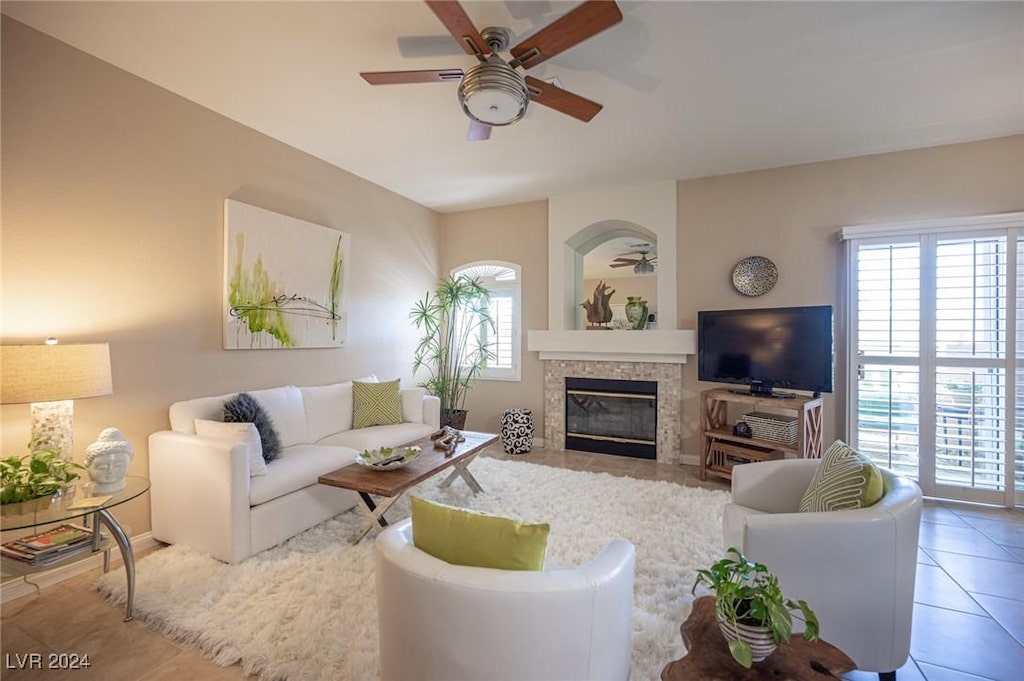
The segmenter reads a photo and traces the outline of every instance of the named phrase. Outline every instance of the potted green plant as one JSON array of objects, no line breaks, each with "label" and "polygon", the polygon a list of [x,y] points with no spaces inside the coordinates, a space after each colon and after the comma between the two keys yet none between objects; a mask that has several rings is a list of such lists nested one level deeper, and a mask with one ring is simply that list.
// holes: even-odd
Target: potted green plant
[{"label": "potted green plant", "polygon": [[716,599],[716,616],[733,658],[745,668],[750,668],[753,662],[761,661],[771,654],[780,642],[789,642],[792,634],[792,613],[798,613],[805,623],[803,638],[809,641],[817,640],[819,629],[818,619],[805,601],[786,599],[779,586],[777,577],[762,564],[748,560],[739,550],[730,546],[726,557],[705,570],[699,570],[691,592],[696,593],[697,586],[704,584],[714,592]]},{"label": "potted green plant", "polygon": [[409,315],[414,325],[422,334],[414,353],[413,372],[425,367],[429,374],[428,378],[419,384],[441,400],[441,424],[461,429],[465,426],[465,398],[471,382],[494,357],[492,337],[494,325],[489,308],[490,292],[478,279],[460,275],[447,277],[438,283],[435,289],[415,304]]},{"label": "potted green plant", "polygon": [[[41,449],[24,456],[13,456],[0,459],[0,505],[14,504],[40,498],[50,498],[66,491],[80,476],[78,472],[85,468],[81,465],[70,460],[61,458],[60,453],[53,449]],[[34,441],[29,444],[30,451],[39,443]]]}]

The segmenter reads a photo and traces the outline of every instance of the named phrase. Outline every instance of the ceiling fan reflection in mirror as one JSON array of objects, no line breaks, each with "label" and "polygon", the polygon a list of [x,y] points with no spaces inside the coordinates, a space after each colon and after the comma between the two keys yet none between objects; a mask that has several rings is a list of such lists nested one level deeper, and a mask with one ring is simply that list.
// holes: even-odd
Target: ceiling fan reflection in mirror
[{"label": "ceiling fan reflection in mirror", "polygon": [[616,257],[609,266],[613,268],[632,266],[635,274],[652,274],[655,270],[655,264],[658,256],[648,257],[650,250],[639,250],[626,253],[620,255],[629,255],[636,254],[640,256],[639,258]]},{"label": "ceiling fan reflection in mirror", "polygon": [[[360,74],[370,85],[384,85],[435,82],[459,82],[457,98],[471,123],[467,140],[474,141],[489,139],[492,126],[508,125],[522,119],[531,100],[588,123],[602,109],[602,105],[521,72],[519,68],[530,69],[621,21],[621,11],[613,0],[588,0],[538,32],[510,48],[512,33],[505,27],[488,27],[478,32],[460,4],[453,0],[425,0],[427,4],[467,54],[477,57],[478,63],[465,70],[460,69],[366,72]],[[512,59],[504,59],[498,54],[507,50]]]}]

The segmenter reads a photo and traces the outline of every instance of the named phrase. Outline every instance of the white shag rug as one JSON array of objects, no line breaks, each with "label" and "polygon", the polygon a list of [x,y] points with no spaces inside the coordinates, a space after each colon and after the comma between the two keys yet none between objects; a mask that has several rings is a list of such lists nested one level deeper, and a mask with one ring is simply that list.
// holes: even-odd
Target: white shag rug
[{"label": "white shag rug", "polygon": [[[134,616],[169,638],[196,647],[220,665],[240,664],[243,670],[264,680],[370,681],[378,678],[378,645],[372,538],[352,547],[347,540],[365,515],[354,508],[240,564],[230,566],[179,544],[150,554],[138,562]],[[589,561],[614,537],[626,538],[637,547],[633,617],[632,681],[656,681],[665,665],[686,653],[678,629],[690,611],[695,571],[721,558],[721,515],[728,493],[517,462],[480,458],[471,467],[486,492],[475,496],[460,479],[447,489],[437,489],[441,475],[414,488],[387,512],[392,521],[408,516],[409,493],[454,505],[551,524],[547,556],[558,564],[571,567]],[[123,605],[125,588],[123,568],[103,576],[96,587],[112,601]]]}]

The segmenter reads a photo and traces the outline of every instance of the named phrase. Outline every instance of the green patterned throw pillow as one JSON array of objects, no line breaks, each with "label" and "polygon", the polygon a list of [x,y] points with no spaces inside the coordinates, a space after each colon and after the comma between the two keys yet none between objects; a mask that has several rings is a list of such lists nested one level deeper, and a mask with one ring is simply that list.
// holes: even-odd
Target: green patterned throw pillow
[{"label": "green patterned throw pillow", "polygon": [[401,423],[401,404],[399,384],[400,378],[392,381],[376,383],[368,383],[353,381],[352,387],[353,393],[353,429],[379,425],[385,425]]},{"label": "green patterned throw pillow", "polygon": [[856,451],[840,440],[836,440],[823,456],[812,480],[802,498],[799,510],[803,512],[817,512],[856,509],[871,506],[880,500],[884,493],[882,476],[878,468],[870,459]]}]

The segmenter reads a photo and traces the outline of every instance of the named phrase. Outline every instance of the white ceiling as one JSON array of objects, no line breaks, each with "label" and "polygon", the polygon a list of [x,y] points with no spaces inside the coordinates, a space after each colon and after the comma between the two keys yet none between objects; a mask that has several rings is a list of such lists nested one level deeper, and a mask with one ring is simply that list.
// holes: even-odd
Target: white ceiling
[{"label": "white ceiling", "polygon": [[[213,110],[436,210],[449,211],[519,202],[602,187],[696,177],[1024,133],[1024,2],[620,2],[625,21],[530,71],[539,78],[559,77],[562,87],[605,105],[589,125],[535,104],[520,123],[495,130],[489,142],[465,142],[468,123],[457,104],[453,83],[370,87],[358,76],[359,71],[469,67],[475,60],[462,52],[423,2],[3,2],[4,13]],[[463,2],[475,26],[505,25],[520,39],[553,21],[577,2]]]}]

